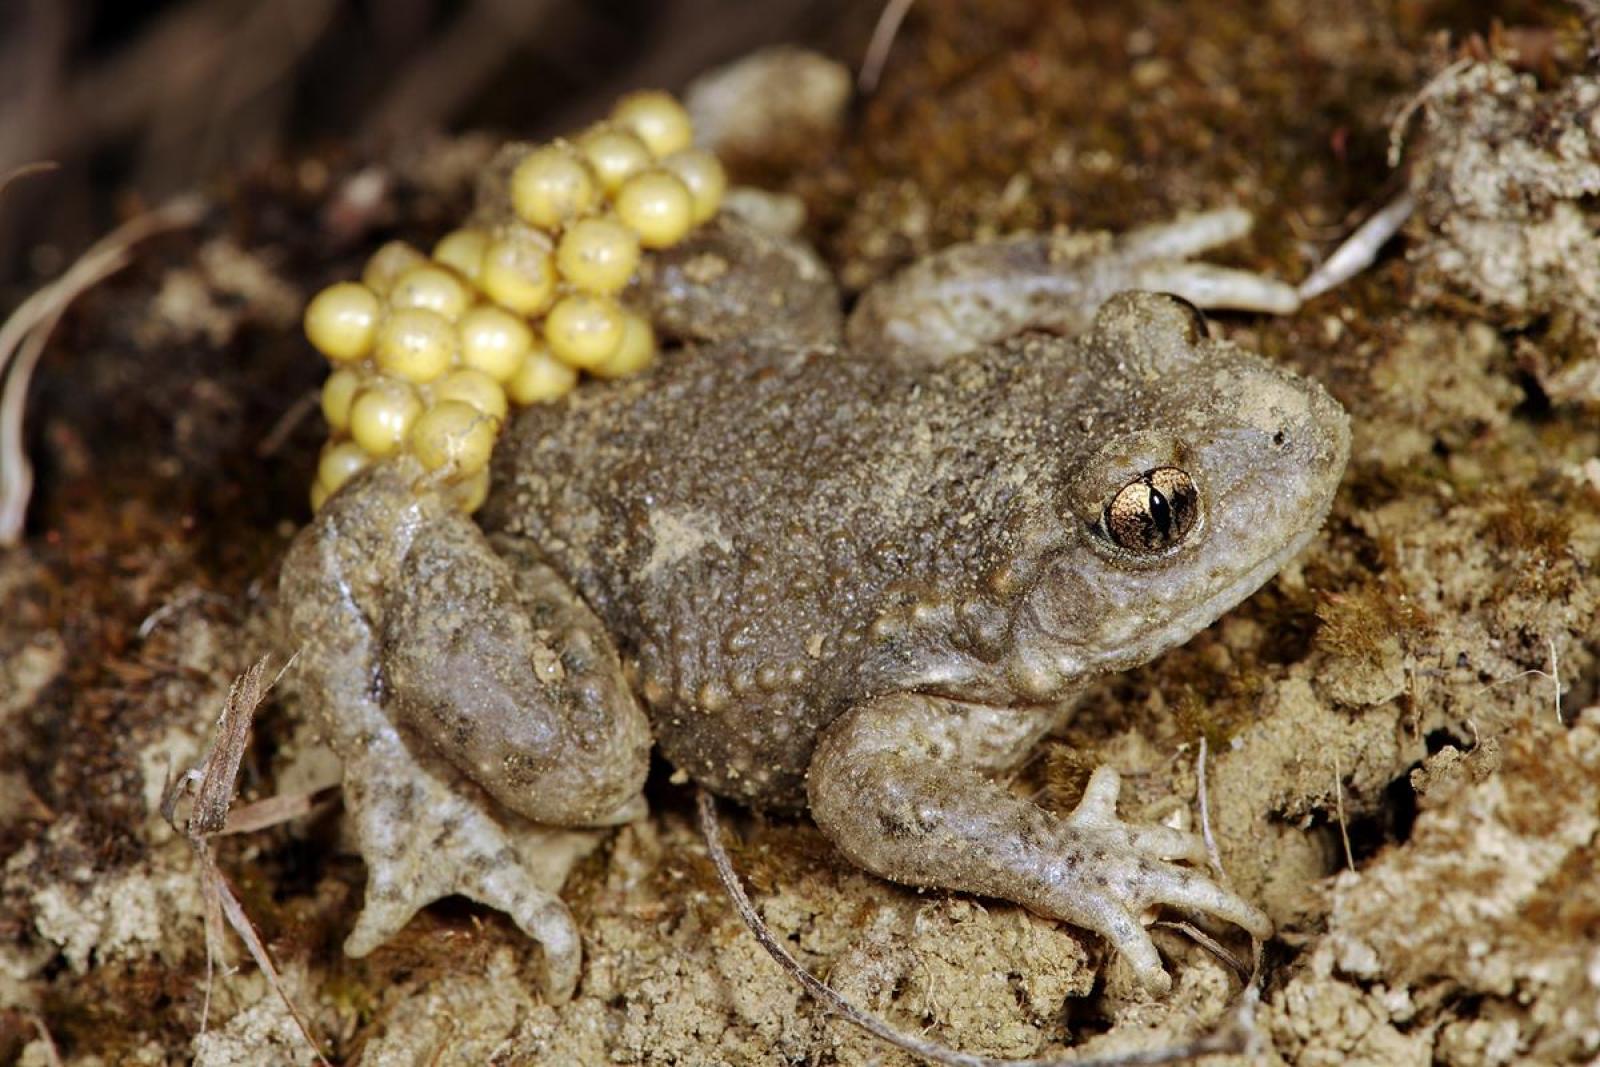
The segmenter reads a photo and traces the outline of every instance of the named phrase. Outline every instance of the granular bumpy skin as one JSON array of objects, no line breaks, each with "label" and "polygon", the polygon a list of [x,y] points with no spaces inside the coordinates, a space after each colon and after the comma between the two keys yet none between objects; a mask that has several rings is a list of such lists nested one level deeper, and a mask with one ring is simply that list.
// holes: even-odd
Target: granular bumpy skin
[{"label": "granular bumpy skin", "polygon": [[[901,690],[1006,706],[1031,706],[1063,697],[1079,681],[1137,656],[1164,624],[1192,632],[1225,607],[1207,601],[1216,591],[1192,571],[1107,567],[1040,578],[1062,562],[1101,560],[1072,511],[1069,489],[1099,446],[1157,426],[1195,451],[1214,428],[1220,450],[1238,433],[1223,418],[1299,418],[1298,440],[1281,451],[1264,431],[1261,457],[1236,456],[1213,473],[1212,527],[1245,519],[1232,541],[1216,529],[1211,567],[1237,569],[1248,590],[1219,581],[1237,599],[1262,581],[1315,522],[1342,464],[1344,424],[1325,395],[1228,346],[1202,340],[1203,356],[1187,352],[1191,322],[1166,298],[1128,298],[1104,311],[1101,330],[1082,344],[1035,336],[996,347],[923,376],[900,375],[835,350],[698,350],[638,381],[576,397],[568,408],[529,411],[501,450],[486,525],[535,542],[604,618],[639,671],[639,685],[668,758],[720,792],[763,805],[798,807],[815,734],[862,696]],[[1094,598],[1106,581],[1123,602],[1111,620]],[[1258,413],[1232,398],[1256,396]]]}]

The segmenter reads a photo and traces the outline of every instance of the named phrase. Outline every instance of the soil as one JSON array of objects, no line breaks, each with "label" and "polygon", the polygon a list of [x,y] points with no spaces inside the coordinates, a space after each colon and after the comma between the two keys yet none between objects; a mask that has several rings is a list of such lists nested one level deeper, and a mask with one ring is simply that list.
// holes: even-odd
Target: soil
[{"label": "soil", "polygon": [[[1256,231],[1221,259],[1298,281],[1370,212],[1409,187],[1419,210],[1374,268],[1287,318],[1218,315],[1213,328],[1326,383],[1353,415],[1355,451],[1332,517],[1311,548],[1264,589],[1179,651],[1100,686],[1015,785],[1065,809],[1097,761],[1124,772],[1127,817],[1194,820],[1199,740],[1207,741],[1209,817],[1234,887],[1271,913],[1249,1064],[1593,1064],[1600,1056],[1600,523],[1600,79],[1580,12],[1556,3],[1368,0],[1067,5],[1041,0],[928,0],[913,7],[878,89],[833,133],[775,158],[734,160],[737,176],[794,194],[808,206],[808,231],[852,291],[949,242],[1027,229],[1116,230],[1230,202],[1256,212]],[[156,811],[166,778],[197,760],[234,678],[270,645],[275,564],[301,521],[321,428],[315,416],[288,422],[323,374],[296,327],[302,302],[395,234],[427,245],[463,213],[490,141],[425,139],[378,159],[350,152],[282,162],[217,183],[205,225],[144,244],[134,267],[84,297],[55,334],[29,403],[31,453],[40,470],[26,542],[0,557],[0,1061],[40,1064],[313,1063],[276,994],[241,950],[207,983],[198,862]],[[457,901],[430,908],[391,944],[358,962],[339,951],[360,901],[365,870],[342,844],[336,803],[280,827],[216,839],[212,847],[328,1058],[341,1063],[899,1064],[911,1061],[820,1010],[762,951],[726,902],[692,821],[690,797],[659,767],[648,789],[653,813],[582,862],[565,890],[585,936],[585,973],[573,1002],[552,1008],[535,993],[537,950],[500,915]],[[729,812],[737,864],[776,936],[849,998],[910,1031],[986,1055],[1104,1054],[1159,1046],[1217,1025],[1241,989],[1235,971],[1173,928],[1157,934],[1177,982],[1169,998],[1151,1000],[1094,937],[994,901],[902,889],[850,868],[810,824]],[[329,782],[337,775],[291,702],[275,697],[261,708],[239,781],[244,802]]]}]

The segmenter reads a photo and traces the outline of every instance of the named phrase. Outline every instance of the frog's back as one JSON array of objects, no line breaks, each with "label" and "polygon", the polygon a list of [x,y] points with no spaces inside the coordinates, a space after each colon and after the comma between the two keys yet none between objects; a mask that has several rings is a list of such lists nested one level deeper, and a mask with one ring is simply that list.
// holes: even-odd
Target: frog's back
[{"label": "frog's back", "polygon": [[1014,380],[1043,373],[1018,347],[988,360],[970,361],[919,381],[829,348],[790,351],[712,348],[681,352],[644,377],[578,392],[568,402],[523,413],[497,458],[496,495],[485,514],[487,527],[532,540],[611,626],[668,757],[717,790],[757,803],[797,806],[815,734],[853,701],[879,688],[906,684],[907,653],[872,639],[872,624],[890,607],[936,590],[960,598],[1006,560],[1014,516],[1039,503],[1033,496],[1071,449],[1039,449],[1041,436],[1059,442],[1062,429],[1018,399],[1061,394]]}]

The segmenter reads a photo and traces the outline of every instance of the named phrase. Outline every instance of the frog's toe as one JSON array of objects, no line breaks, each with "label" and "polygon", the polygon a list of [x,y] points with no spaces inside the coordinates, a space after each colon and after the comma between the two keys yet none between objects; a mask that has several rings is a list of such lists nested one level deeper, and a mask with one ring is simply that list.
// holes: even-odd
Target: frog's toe
[{"label": "frog's toe", "polygon": [[648,815],[648,805],[643,793],[636,793],[615,810],[585,825],[588,828],[602,828],[622,826],[639,821]]},{"label": "frog's toe", "polygon": [[1131,828],[1131,838],[1133,847],[1142,854],[1164,860],[1174,860],[1192,863],[1204,863],[1208,857],[1203,839],[1198,834],[1163,826]]},{"label": "frog's toe", "polygon": [[[347,954],[360,959],[394,937],[423,906],[455,892],[507,913],[524,933],[541,945],[543,952],[542,992],[551,1003],[563,1003],[572,996],[581,968],[581,939],[575,923],[565,904],[554,894],[528,884],[517,877],[515,862],[491,863],[483,877],[442,881],[426,889],[396,876],[397,871],[377,865],[371,869],[363,911],[344,945]],[[452,862],[448,857],[438,857],[441,868]]]},{"label": "frog's toe", "polygon": [[542,988],[546,999],[552,1003],[563,1003],[570,998],[579,977],[582,955],[580,934],[569,910],[561,899],[553,893],[535,887],[519,876],[518,864],[500,864],[486,873],[467,895],[506,913],[523,931],[540,944],[543,950]]},{"label": "frog's toe", "polygon": [[1075,809],[1066,821],[1071,825],[1083,827],[1115,825],[1118,821],[1116,814],[1116,806],[1120,794],[1121,778],[1116,769],[1102,764],[1094,770]]},{"label": "frog's toe", "polygon": [[1301,298],[1295,287],[1268,276],[1198,261],[1156,261],[1140,265],[1131,271],[1128,280],[1132,288],[1175,294],[1202,308],[1239,310],[1273,314],[1291,314],[1300,308]]},{"label": "frog's toe", "polygon": [[1185,259],[1242,238],[1253,228],[1254,216],[1246,209],[1235,205],[1189,214],[1129,231],[1116,240],[1116,249],[1131,258],[1154,259]]},{"label": "frog's toe", "polygon": [[[1089,849],[1107,854],[1103,886],[1110,900],[1100,908],[1117,917],[1159,903],[1196,911],[1238,925],[1260,939],[1271,936],[1273,926],[1265,914],[1200,871],[1171,861],[1203,862],[1207,856],[1200,836],[1164,826],[1129,826],[1115,814],[1121,779],[1111,767],[1101,766],[1094,772],[1076,809],[1064,822],[1093,845]],[[1089,924],[1121,947],[1122,942],[1132,943],[1120,924]]]},{"label": "frog's toe", "polygon": [[1141,865],[1141,895],[1151,902],[1188,909],[1235,924],[1261,939],[1271,937],[1274,927],[1270,920],[1262,911],[1197,871],[1173,865],[1147,862]]},{"label": "frog's toe", "polygon": [[1108,901],[1094,911],[1086,923],[1087,927],[1104,938],[1117,953],[1123,957],[1143,987],[1152,994],[1158,996],[1165,995],[1171,988],[1172,980],[1165,968],[1153,941],[1143,924],[1125,907],[1118,903]]}]

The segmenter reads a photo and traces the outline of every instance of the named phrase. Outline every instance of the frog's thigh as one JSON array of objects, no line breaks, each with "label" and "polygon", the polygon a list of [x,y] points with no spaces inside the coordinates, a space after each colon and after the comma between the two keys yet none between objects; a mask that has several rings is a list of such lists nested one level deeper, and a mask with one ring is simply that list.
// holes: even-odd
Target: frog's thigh
[{"label": "frog's thigh", "polygon": [[[388,462],[366,471],[327,503],[291,546],[283,566],[280,601],[286,606],[288,635],[296,652],[296,684],[308,706],[323,712],[325,728],[344,762],[345,802],[368,873],[364,908],[345,946],[350,955],[365,955],[397,933],[419,908],[456,893],[503,911],[544,948],[542,986],[551,1001],[566,1000],[577,981],[581,952],[577,927],[557,894],[572,864],[601,842],[602,833],[540,826],[503,809],[433,746],[400,730],[386,701],[394,687],[381,677],[382,634],[398,585],[392,578],[417,543],[433,537],[446,504],[435,495],[414,492],[414,473]],[[629,812],[642,815],[642,798],[637,798]]]},{"label": "frog's thigh", "polygon": [[1107,938],[1151,990],[1163,990],[1170,982],[1139,916],[1153,904],[1170,904],[1206,912],[1266,936],[1272,928],[1262,913],[1194,870],[1167,861],[1204,857],[1195,837],[1162,827],[1129,827],[1115,818],[1118,777],[1107,767],[1097,771],[1077,811],[1063,819],[1018,798],[985,775],[1011,746],[973,745],[985,726],[1004,721],[1007,711],[975,708],[916,694],[890,694],[852,709],[825,730],[811,763],[808,784],[809,806],[819,826],[852,861],[885,877],[910,884],[967,891],[1014,901],[1042,914],[1081,925]]},{"label": "frog's thigh", "polygon": [[383,673],[393,714],[509,810],[541,823],[574,826],[614,823],[640,791],[647,770],[650,738],[647,720],[624,680],[619,658],[597,617],[549,567],[512,542],[499,546],[514,557],[502,560],[469,518],[451,512],[414,541],[390,600],[383,636]]}]

